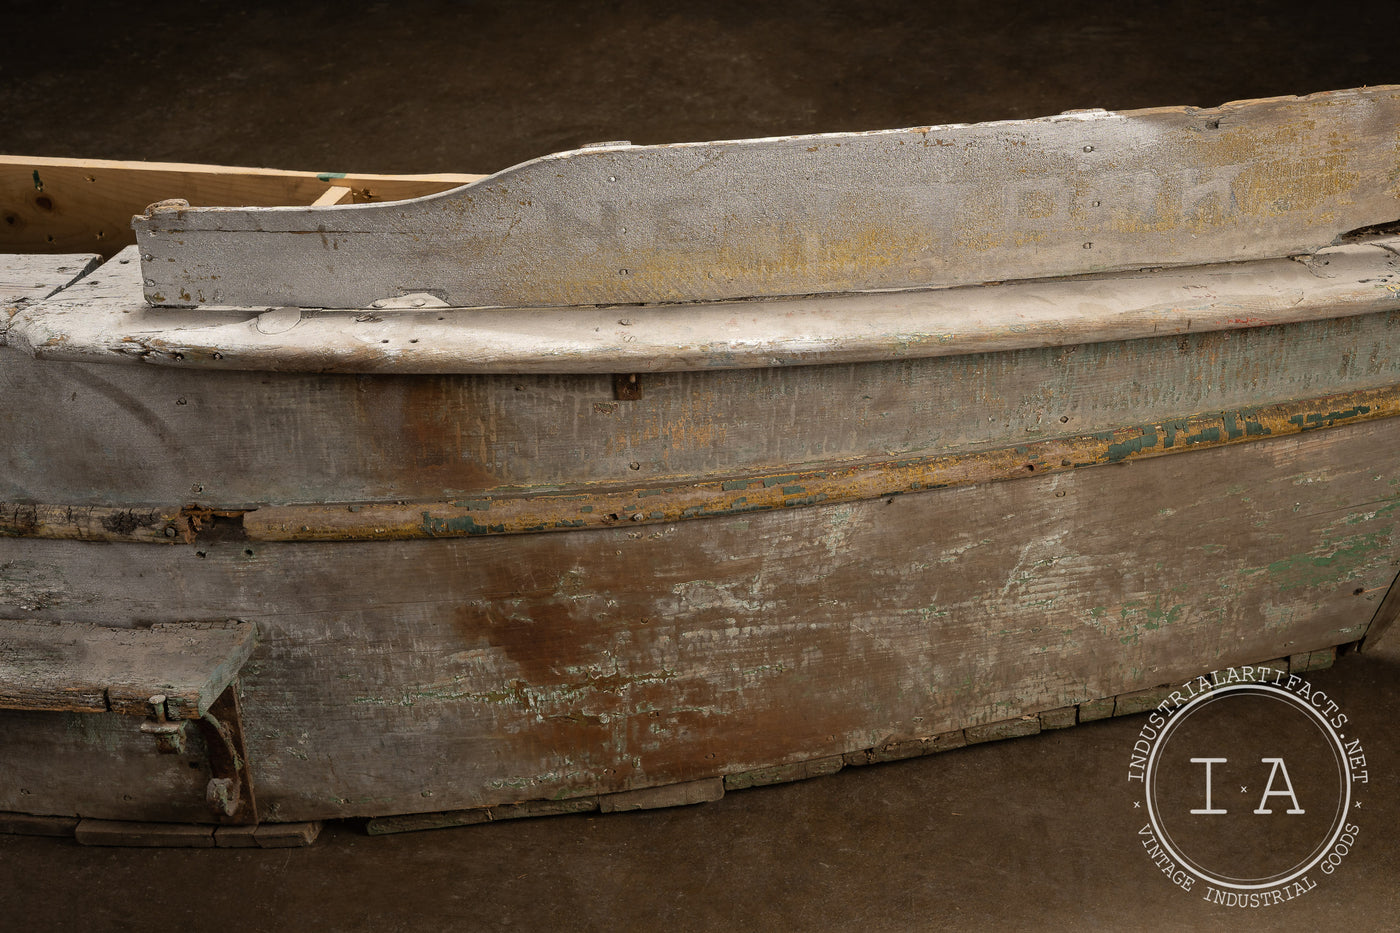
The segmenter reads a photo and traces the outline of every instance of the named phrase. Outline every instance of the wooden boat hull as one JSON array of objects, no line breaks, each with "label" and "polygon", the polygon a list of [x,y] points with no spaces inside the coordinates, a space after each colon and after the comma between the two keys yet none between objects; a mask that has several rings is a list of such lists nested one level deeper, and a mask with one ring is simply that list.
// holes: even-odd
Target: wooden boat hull
[{"label": "wooden boat hull", "polygon": [[[318,196],[310,208],[200,208],[166,200],[135,220],[143,245],[98,257],[6,257],[0,286],[0,813],[239,826],[359,817],[380,832],[542,814],[694,803],[740,788],[1152,708],[1165,686],[1226,666],[1263,663],[1303,672],[1381,634],[1400,610],[1400,241],[1384,223],[1397,217],[1393,87],[1300,98],[985,125],[671,147],[608,146],[553,156],[435,195],[376,205],[392,178]],[[21,232],[59,203],[35,170]],[[263,172],[262,182],[308,194],[312,176]],[[708,174],[689,189],[675,168],[694,162]]]},{"label": "wooden boat hull", "polygon": [[[1364,638],[1397,568],[1400,420],[1396,418],[1398,311],[1229,332],[841,366],[647,375],[640,400],[617,400],[611,377],[242,373],[45,361],[4,350],[0,395],[27,403],[6,409],[6,499],[123,510],[163,527],[159,505],[216,504],[233,517],[177,539],[103,523],[29,525],[10,507],[10,537],[0,537],[0,613],[7,617],[122,627],[235,618],[256,623],[260,643],[239,679],[249,771],[263,822],[514,807],[591,808],[611,795],[684,783],[693,797],[764,774],[819,773],[890,747],[933,749],[1040,728],[1040,713],[1093,717],[1094,702],[1230,665],[1309,654]],[[206,767],[156,754],[128,717],[19,711],[4,714],[6,744],[0,810],[120,819],[206,821]],[[567,493],[576,513],[620,490],[655,509],[624,510],[611,525],[510,533],[476,505],[477,521],[430,535],[372,527],[380,516]],[[893,475],[908,463],[961,463],[962,479],[940,488],[859,487],[819,500],[793,466],[856,463]],[[668,514],[668,499],[717,474],[729,505],[693,519]],[[353,540],[306,540],[327,502],[360,530]],[[1044,454],[1078,442],[1099,437],[1098,455],[1067,464]],[[1210,424],[1242,424],[1236,439],[1182,417],[1216,408]]]}]

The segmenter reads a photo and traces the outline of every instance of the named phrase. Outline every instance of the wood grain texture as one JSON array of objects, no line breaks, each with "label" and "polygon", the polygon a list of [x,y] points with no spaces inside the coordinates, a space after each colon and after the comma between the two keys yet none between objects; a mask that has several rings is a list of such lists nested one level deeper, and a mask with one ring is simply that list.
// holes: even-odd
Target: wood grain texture
[{"label": "wood grain texture", "polygon": [[0,809],[45,815],[123,820],[147,820],[210,824],[218,822],[205,800],[205,789],[211,775],[202,743],[193,729],[185,753],[160,755],[151,736],[140,732],[141,720],[133,716],[0,710]]},{"label": "wood grain texture", "polygon": [[136,241],[130,220],[154,202],[179,198],[198,206],[250,206],[309,205],[331,186],[350,187],[355,203],[417,197],[454,188],[481,178],[477,175],[390,176],[333,172],[303,172],[194,164],[35,157],[0,155],[0,204],[4,204],[0,233],[0,252],[46,253],[91,252],[109,256]]},{"label": "wood grain texture", "polygon": [[[0,502],[103,506],[148,513],[192,503],[232,508],[319,502],[470,501],[491,490],[540,491],[581,483],[608,488],[662,488],[670,483],[860,460],[933,456],[1093,434],[1138,424],[1400,384],[1400,311],[1337,319],[1094,344],[843,365],[645,375],[642,400],[617,402],[609,375],[377,375],[216,372],[34,360],[14,348],[0,349],[0,398],[17,401],[0,407]],[[165,533],[155,519],[145,530]]]},{"label": "wood grain texture", "polygon": [[145,717],[153,716],[152,696],[164,695],[161,714],[175,720],[201,718],[228,686],[252,652],[256,639],[256,626],[245,622],[209,625],[160,623],[141,629],[60,622],[40,622],[0,619],[0,709],[104,713],[113,712]]},{"label": "wood grain texture", "polygon": [[175,367],[297,372],[454,373],[643,373],[869,362],[1060,346],[1256,327],[1375,313],[1400,307],[1400,237],[1376,236],[1302,257],[967,288],[698,305],[681,315],[666,307],[580,309],[295,311],[286,309],[154,310],[143,302],[136,250],[125,250],[91,277],[87,286],[69,291],[15,317],[10,341],[38,359],[140,363]]},{"label": "wood grain texture", "polygon": [[134,222],[145,261],[146,297],[155,305],[184,307],[214,305],[355,308],[409,293],[428,293],[463,308],[675,302],[972,284],[1010,279],[1273,257],[1318,249],[1344,232],[1400,219],[1396,126],[1400,121],[1400,88],[1379,87],[1292,98],[1237,102],[1214,109],[1166,108],[1119,113],[1085,112],[1025,121],[666,146],[609,146],[548,155],[446,193],[397,204],[271,209],[156,209]]},{"label": "wood grain texture", "polygon": [[0,347],[5,346],[9,329],[18,314],[78,280],[98,266],[100,259],[96,254],[20,255],[0,253]]},{"label": "wood grain texture", "polygon": [[962,730],[1184,679],[1202,670],[1311,651],[1361,638],[1396,567],[1400,512],[1400,422],[1393,419],[1292,437],[1004,483],[937,490],[901,497],[897,508],[878,501],[656,527],[364,545],[263,543],[250,556],[242,542],[192,549],[0,539],[0,595],[14,614],[14,593],[51,586],[52,600],[22,613],[29,617],[161,619],[231,608],[257,623],[264,639],[242,675],[249,749],[262,819],[293,820],[495,806],[536,799],[566,799],[749,772]]}]

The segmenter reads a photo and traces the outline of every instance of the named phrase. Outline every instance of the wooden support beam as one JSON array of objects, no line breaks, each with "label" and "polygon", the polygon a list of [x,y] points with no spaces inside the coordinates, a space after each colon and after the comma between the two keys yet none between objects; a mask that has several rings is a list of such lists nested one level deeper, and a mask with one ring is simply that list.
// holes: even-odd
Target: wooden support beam
[{"label": "wooden support beam", "polygon": [[158,624],[146,629],[116,628],[83,623],[0,620],[0,709],[81,712],[114,712],[140,716],[152,716],[151,697],[164,694],[163,715],[171,719],[197,719],[203,716],[234,679],[257,643],[253,623],[185,624]]},{"label": "wooden support beam", "polygon": [[197,164],[54,158],[0,155],[0,252],[96,252],[108,257],[135,241],[130,219],[152,203],[177,197],[197,206],[289,206],[310,204],[325,192],[327,184],[350,189],[356,204],[419,197],[459,187],[484,176],[464,174],[392,175],[292,171]]}]

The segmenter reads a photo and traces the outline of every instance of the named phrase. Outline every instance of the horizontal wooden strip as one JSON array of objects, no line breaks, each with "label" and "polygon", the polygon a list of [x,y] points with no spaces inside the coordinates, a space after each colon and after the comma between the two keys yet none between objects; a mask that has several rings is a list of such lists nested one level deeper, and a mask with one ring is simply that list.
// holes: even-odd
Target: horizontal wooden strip
[{"label": "horizontal wooden strip", "polygon": [[223,511],[198,508],[141,510],[0,503],[0,535],[136,543],[194,543],[211,527],[251,541],[351,541],[396,540],[557,531],[669,522],[888,497],[951,486],[1001,481],[1284,436],[1400,415],[1400,385],[1307,400],[1172,419],[1108,431],[1052,438],[1009,447],[776,473],[766,473],[624,489],[576,488],[556,491],[488,492],[473,500],[418,503],[306,504]]},{"label": "horizontal wooden strip", "polygon": [[172,719],[199,719],[227,687],[251,654],[257,639],[256,627],[250,622],[161,624],[142,629],[110,627],[83,623],[0,620],[0,709],[78,712],[114,712],[140,716],[152,716],[151,697],[164,694],[163,712]]},{"label": "horizontal wooden strip", "polygon": [[243,528],[249,539],[288,541],[402,539],[550,531],[676,521],[878,498],[944,487],[996,481],[1207,448],[1400,415],[1400,387],[1393,387],[1257,408],[1197,416],[982,451],[705,481],[651,488],[484,496],[478,500],[431,504],[302,505],[261,508],[243,515]]},{"label": "horizontal wooden strip", "polygon": [[136,240],[130,219],[157,201],[179,198],[200,206],[254,206],[309,205],[332,185],[350,188],[355,202],[361,203],[419,197],[467,184],[484,176],[463,174],[393,175],[294,171],[195,164],[12,156],[0,157],[0,252],[96,252],[108,257]]},{"label": "horizontal wooden strip", "polygon": [[100,268],[81,284],[15,316],[8,342],[46,360],[151,364],[184,368],[294,372],[427,373],[636,373],[867,362],[1094,343],[1276,325],[1400,309],[1400,237],[1380,236],[1320,251],[1313,256],[956,289],[695,305],[680,314],[670,307],[575,309],[298,311],[294,309],[185,310],[148,308],[141,295],[140,270],[134,247]]},{"label": "horizontal wooden strip", "polygon": [[1081,112],[1033,120],[675,145],[594,147],[543,156],[459,189],[410,201],[315,208],[156,208],[133,221],[144,256],[147,299],[160,306],[356,308],[410,293],[429,293],[460,307],[523,307],[678,302],[964,285],[1005,280],[1260,258],[1317,250],[1348,231],[1397,220],[1399,87],[1374,87],[1293,98],[1241,101],[1210,110],[1170,107],[1124,112]]}]

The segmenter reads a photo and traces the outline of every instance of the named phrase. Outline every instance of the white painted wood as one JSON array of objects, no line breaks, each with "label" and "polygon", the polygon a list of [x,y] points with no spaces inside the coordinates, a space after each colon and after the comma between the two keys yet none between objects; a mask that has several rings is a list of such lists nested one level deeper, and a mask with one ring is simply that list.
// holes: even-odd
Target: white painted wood
[{"label": "white painted wood", "polygon": [[6,336],[14,316],[82,277],[100,264],[100,257],[94,254],[59,254],[45,255],[11,254],[0,254],[0,346],[6,346]]},{"label": "white painted wood", "polygon": [[91,276],[87,282],[15,317],[10,342],[45,360],[137,362],[192,368],[325,372],[432,373],[633,373],[748,368],[922,358],[1245,328],[1365,314],[1400,308],[1400,236],[1379,238],[1327,249],[1309,257],[938,290],[698,305],[679,313],[668,307],[582,309],[542,308],[483,311],[383,308],[348,311],[151,309],[141,298],[135,248],[124,251]]},{"label": "white painted wood", "polygon": [[1400,121],[1400,87],[1384,87],[1241,102],[1209,110],[1177,107],[1125,112],[1080,112],[1036,120],[663,146],[603,146],[545,156],[449,192],[397,203],[320,207],[156,209],[134,223],[145,261],[146,298],[158,306],[359,307],[407,293],[426,292],[456,306],[511,307],[693,301],[972,284],[1010,279],[1261,258],[1315,250],[1345,231],[1400,219],[1400,158],[1393,129]]}]

